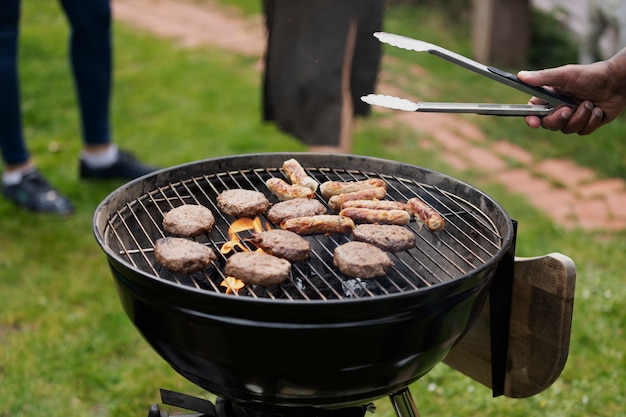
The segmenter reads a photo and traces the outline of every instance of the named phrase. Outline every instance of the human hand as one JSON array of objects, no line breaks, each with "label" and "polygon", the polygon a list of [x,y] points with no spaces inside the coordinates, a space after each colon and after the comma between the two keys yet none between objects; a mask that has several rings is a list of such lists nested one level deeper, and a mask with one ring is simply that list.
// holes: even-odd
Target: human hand
[{"label": "human hand", "polygon": [[[520,71],[517,78],[533,86],[545,86],[561,94],[572,98],[580,103],[575,110],[569,107],[562,107],[556,110],[553,114],[540,118],[536,116],[527,116],[525,120],[529,127],[536,128],[543,127],[550,130],[583,135],[591,133],[601,126],[614,120],[622,111],[626,104],[626,49],[606,61],[602,61],[588,65],[567,65],[560,67],[535,71]],[[534,97],[529,100],[529,104],[547,104],[544,100]]]}]

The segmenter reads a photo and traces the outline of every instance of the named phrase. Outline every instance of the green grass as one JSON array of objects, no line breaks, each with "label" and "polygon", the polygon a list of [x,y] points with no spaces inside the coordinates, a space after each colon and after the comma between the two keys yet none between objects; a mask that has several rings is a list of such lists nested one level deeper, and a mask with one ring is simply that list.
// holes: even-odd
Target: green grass
[{"label": "green grass", "polygon": [[[158,401],[158,387],[202,395],[202,391],[176,373],[143,341],[121,309],[105,259],[91,232],[91,219],[96,205],[121,183],[86,183],[77,181],[78,123],[65,50],[67,27],[56,2],[23,2],[21,69],[26,134],[38,164],[53,183],[74,200],[77,210],[72,218],[61,219],[22,212],[0,199],[0,417],[60,415],[87,416],[144,416],[150,404]],[[526,400],[493,399],[489,390],[441,364],[411,387],[422,416],[544,416],[557,417],[622,416],[626,413],[624,343],[626,292],[624,284],[626,233],[594,233],[561,230],[524,200],[472,173],[458,173],[418,146],[420,137],[404,128],[381,128],[376,117],[362,122],[355,138],[354,153],[390,158],[441,170],[476,185],[497,199],[519,223],[518,255],[533,256],[559,250],[577,261],[578,276],[570,358],[560,379],[546,392]],[[113,126],[117,142],[153,164],[169,166],[200,159],[246,152],[302,151],[302,145],[260,121],[259,73],[254,60],[207,48],[181,50],[174,44],[116,25],[116,81],[113,106]],[[569,156],[607,175],[623,175],[623,120],[587,138],[528,130],[520,119],[477,118],[491,139],[509,139],[542,156]],[[468,81],[470,75],[436,58],[385,50],[401,61],[387,68],[413,93],[439,100],[475,100],[479,97],[500,101],[512,98],[484,80]],[[468,41],[463,25],[451,23],[435,10],[396,7],[387,11],[387,30],[422,38],[468,54]],[[405,79],[407,63],[423,65],[429,70],[429,79]],[[387,399],[380,399],[376,415],[392,416]],[[253,1],[242,1],[250,14],[259,10]]]}]

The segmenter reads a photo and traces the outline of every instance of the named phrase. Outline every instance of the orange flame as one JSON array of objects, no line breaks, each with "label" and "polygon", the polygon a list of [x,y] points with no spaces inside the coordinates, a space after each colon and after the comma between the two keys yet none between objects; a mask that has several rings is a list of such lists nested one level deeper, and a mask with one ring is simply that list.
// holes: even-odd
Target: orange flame
[{"label": "orange flame", "polygon": [[220,249],[222,254],[228,254],[237,247],[245,252],[249,250],[242,244],[240,239],[237,234],[238,233],[247,230],[254,230],[254,232],[260,232],[264,231],[260,217],[256,217],[255,219],[247,218],[240,218],[231,224],[228,230],[229,241],[224,243]]},{"label": "orange flame", "polygon": [[[225,255],[237,248],[243,251],[249,251],[242,243],[237,233],[247,230],[252,230],[255,232],[260,232],[264,231],[263,225],[260,216],[253,219],[249,218],[239,218],[231,224],[228,230],[229,241],[225,242],[220,249],[220,252]],[[236,293],[246,285],[241,280],[231,276],[229,276],[219,285],[226,287],[226,294],[234,292]],[[265,227],[269,230],[271,228],[269,225]],[[262,251],[260,248],[256,251]]]},{"label": "orange flame", "polygon": [[245,286],[245,285],[242,281],[234,277],[230,276],[224,279],[220,285],[221,286],[226,287],[226,294],[235,293],[239,293],[237,292]]}]

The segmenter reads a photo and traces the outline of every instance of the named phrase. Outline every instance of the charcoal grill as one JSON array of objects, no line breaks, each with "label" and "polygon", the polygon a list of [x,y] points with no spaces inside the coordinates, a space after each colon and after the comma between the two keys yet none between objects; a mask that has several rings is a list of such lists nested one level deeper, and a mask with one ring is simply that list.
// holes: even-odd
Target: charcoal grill
[{"label": "charcoal grill", "polygon": [[[490,291],[509,281],[515,237],[514,222],[493,199],[472,186],[438,172],[393,161],[353,155],[270,153],[209,159],[165,169],[133,181],[112,192],[98,207],[94,216],[94,233],[107,258],[124,311],[146,340],[178,373],[219,397],[231,412],[218,414],[203,408],[205,415],[361,415],[370,401],[390,395],[400,416],[417,415],[405,388],[440,363],[475,321]],[[350,235],[311,235],[312,259],[294,264],[288,281],[270,288],[248,287],[233,293],[224,284],[224,265],[228,256],[220,253],[221,246],[229,240],[228,229],[235,219],[222,213],[216,206],[216,196],[225,189],[241,188],[261,191],[273,202],[277,201],[264,185],[271,176],[286,179],[281,163],[289,158],[296,158],[311,176],[320,182],[381,178],[387,183],[388,199],[402,201],[418,196],[446,218],[446,229],[433,233],[413,222],[408,226],[416,235],[417,247],[391,255],[395,265],[384,277],[368,280],[345,277],[332,265],[333,248],[350,240]],[[154,241],[166,235],[161,224],[164,213],[181,204],[201,204],[214,211],[217,227],[209,234],[196,237],[197,241],[213,248],[219,257],[209,269],[191,274],[173,273],[159,266],[154,257]],[[251,250],[257,249],[246,240],[246,232],[241,232],[241,241]],[[507,274],[498,273],[506,263]],[[261,223],[270,224],[262,215]]]}]

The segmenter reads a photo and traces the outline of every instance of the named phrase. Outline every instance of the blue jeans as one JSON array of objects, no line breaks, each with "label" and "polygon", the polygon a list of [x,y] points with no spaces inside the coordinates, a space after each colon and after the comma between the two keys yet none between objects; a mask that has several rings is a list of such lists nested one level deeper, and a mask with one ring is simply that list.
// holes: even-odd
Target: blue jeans
[{"label": "blue jeans", "polygon": [[[109,109],[112,80],[112,59],[111,14],[110,0],[60,0],[71,27],[71,33],[69,41],[70,57],[74,81],[77,92],[82,126],[82,138],[84,143],[96,145],[110,143]],[[0,152],[6,165],[16,165],[26,162],[29,158],[29,153],[24,140],[17,66],[18,38],[20,14],[20,0],[0,0]],[[45,72],[40,75],[45,78]]]}]

